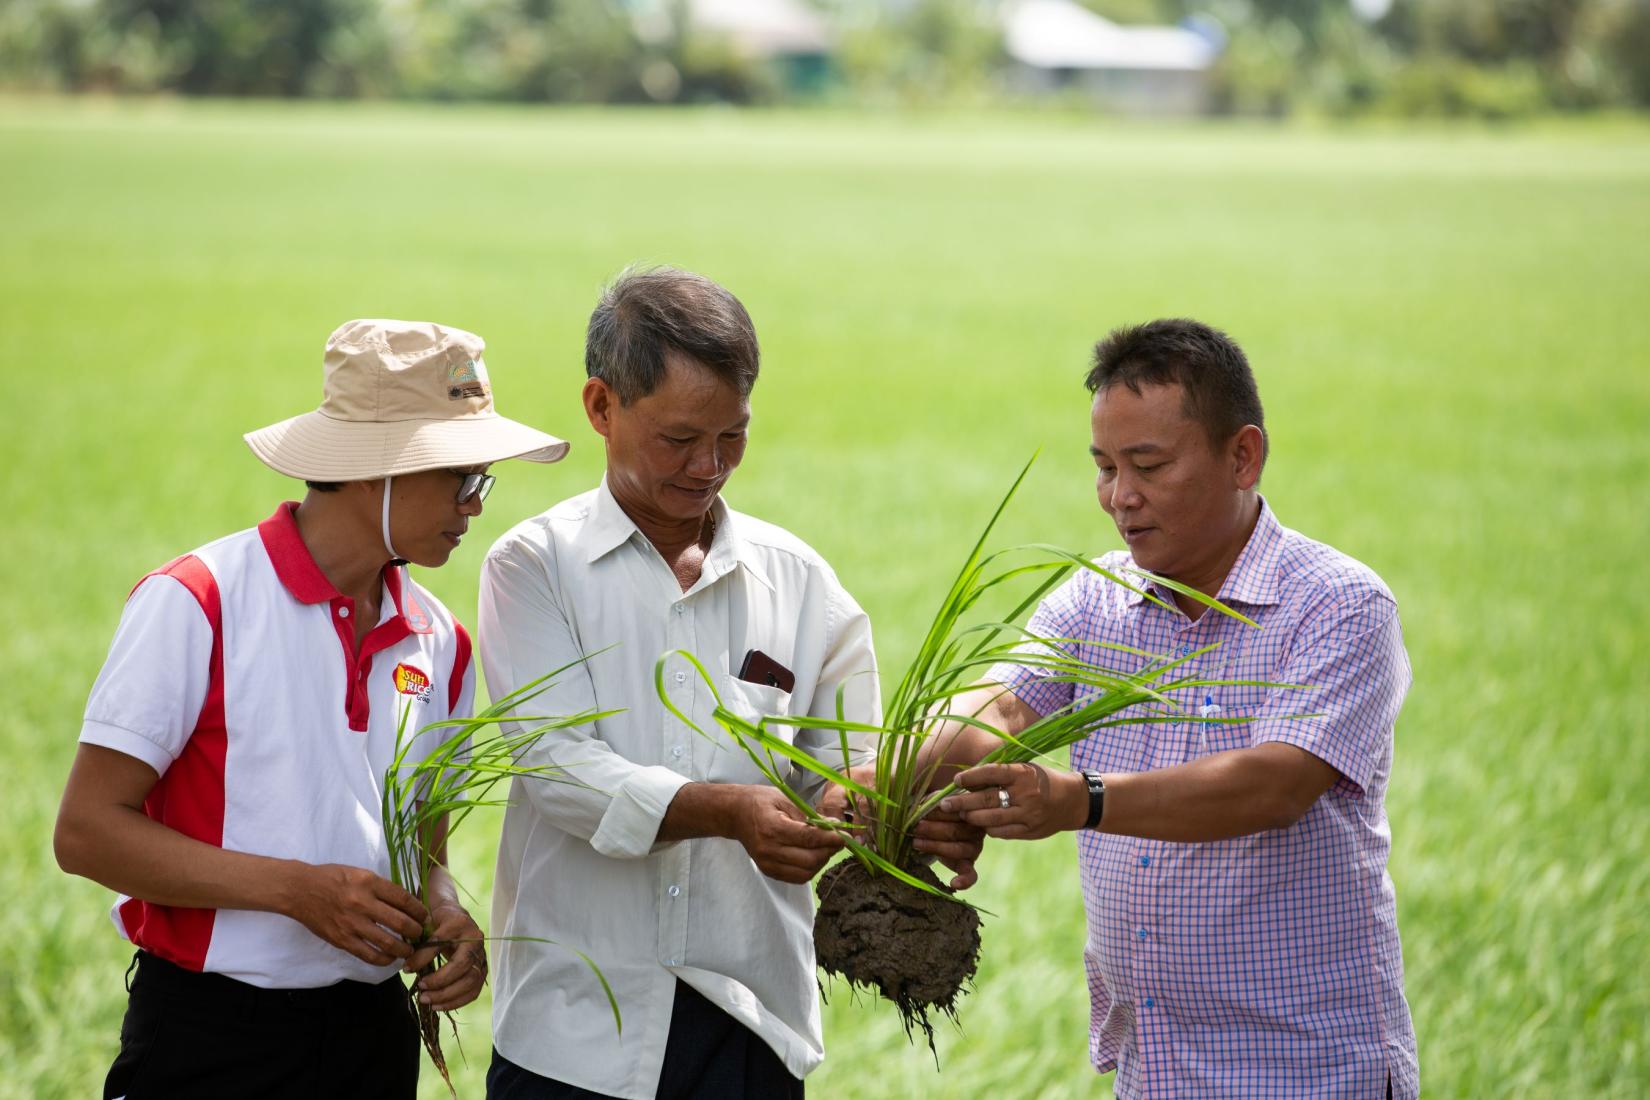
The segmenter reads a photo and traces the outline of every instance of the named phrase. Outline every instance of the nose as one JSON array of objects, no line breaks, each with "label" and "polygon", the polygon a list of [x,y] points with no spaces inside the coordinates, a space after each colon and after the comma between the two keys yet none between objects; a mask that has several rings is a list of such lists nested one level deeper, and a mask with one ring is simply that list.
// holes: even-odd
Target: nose
[{"label": "nose", "polygon": [[1138,507],[1142,502],[1136,481],[1124,469],[1119,468],[1108,477],[1104,475],[1097,479],[1097,487],[1100,504],[1108,514],[1114,514],[1120,511],[1127,511]]},{"label": "nose", "polygon": [[721,475],[726,465],[718,442],[710,442],[702,446],[695,447],[689,457],[686,470],[689,476],[701,481],[713,481]]},{"label": "nose", "polygon": [[476,517],[481,515],[483,511],[483,502],[479,493],[457,505],[459,513],[471,517]]}]

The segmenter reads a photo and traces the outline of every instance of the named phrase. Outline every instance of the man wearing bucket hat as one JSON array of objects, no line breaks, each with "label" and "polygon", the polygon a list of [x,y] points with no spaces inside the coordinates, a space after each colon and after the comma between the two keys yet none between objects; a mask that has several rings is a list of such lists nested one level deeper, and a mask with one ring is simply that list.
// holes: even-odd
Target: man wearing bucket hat
[{"label": "man wearing bucket hat", "polygon": [[420,1041],[397,969],[416,970],[434,958],[437,947],[415,948],[427,920],[449,961],[420,983],[419,996],[438,1011],[458,1008],[478,995],[487,967],[479,934],[443,867],[434,872],[425,903],[389,881],[378,789],[405,711],[412,729],[469,711],[475,682],[466,630],[401,567],[444,565],[493,484],[487,466],[507,458],[557,462],[568,444],[496,414],[478,336],[436,324],[361,319],[339,327],[327,342],[322,407],[244,437],[261,461],[309,486],[302,504],[285,503],[258,526],[211,542],[142,578],[128,599],[107,660],[92,690],[53,840],[61,867],[120,892],[111,914],[117,929],[138,948],[118,1056],[105,1084],[105,1097],[415,1095]]}]

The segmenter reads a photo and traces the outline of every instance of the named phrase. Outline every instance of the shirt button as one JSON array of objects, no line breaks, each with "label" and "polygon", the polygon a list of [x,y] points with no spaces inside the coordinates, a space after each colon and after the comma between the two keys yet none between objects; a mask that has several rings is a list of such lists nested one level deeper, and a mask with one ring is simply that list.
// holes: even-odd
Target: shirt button
[{"label": "shirt button", "polygon": [[674,610],[676,614],[680,615],[685,612],[685,605],[681,603],[674,604]]},{"label": "shirt button", "polygon": [[1145,1008],[1153,1008],[1155,1004],[1154,998],[1150,997],[1145,998],[1143,1004]]},{"label": "shirt button", "polygon": [[1152,861],[1150,855],[1143,855],[1139,857],[1139,865],[1142,867],[1149,867]]},{"label": "shirt button", "polygon": [[676,746],[671,749],[671,753],[673,757],[681,757],[684,751],[681,746]]},{"label": "shirt button", "polygon": [[678,684],[685,682],[685,673],[681,672],[677,672],[675,675],[675,682]]},{"label": "shirt button", "polygon": [[1147,929],[1142,928],[1137,931],[1137,938],[1143,941],[1149,938],[1149,933]]},{"label": "shirt button", "polygon": [[337,610],[338,617],[343,618],[347,618],[349,615],[349,608],[346,606],[340,606]]},{"label": "shirt button", "polygon": [[679,885],[673,884],[669,886],[667,893],[672,897],[676,897],[680,895],[681,891]]}]

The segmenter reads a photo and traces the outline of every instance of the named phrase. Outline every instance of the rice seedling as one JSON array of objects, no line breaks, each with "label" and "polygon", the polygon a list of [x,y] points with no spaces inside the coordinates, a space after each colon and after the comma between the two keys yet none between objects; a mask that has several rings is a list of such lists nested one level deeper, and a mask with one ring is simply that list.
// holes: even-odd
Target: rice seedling
[{"label": "rice seedling", "polygon": [[[526,716],[515,712],[554,685],[557,676],[591,658],[583,657],[544,675],[496,701],[473,716],[433,722],[408,735],[410,701],[399,718],[395,756],[383,776],[382,817],[391,866],[391,880],[431,904],[427,892],[432,868],[444,860],[447,841],[475,809],[508,805],[508,799],[491,797],[495,785],[506,779],[520,778],[550,782],[578,782],[559,766],[527,763],[523,758],[542,737],[553,731],[619,714],[619,710],[590,710],[567,716]],[[438,1013],[419,1001],[417,980],[408,996],[426,1052],[452,1093],[456,1095],[441,1044]],[[603,986],[618,1029],[623,1027],[618,1005],[602,971],[589,957],[575,950]],[[432,733],[442,735],[439,743],[417,762],[409,762],[409,754]],[[432,945],[433,924],[427,923],[417,948]],[[435,972],[439,964],[433,961],[418,971],[419,980]],[[455,1042],[459,1040],[455,1023],[447,1013]],[[501,729],[507,721],[517,732]]]},{"label": "rice seedling", "polygon": [[[942,601],[914,657],[887,701],[880,726],[847,720],[839,691],[835,717],[770,715],[753,722],[725,708],[707,671],[693,655],[679,649],[662,655],[655,669],[659,696],[676,717],[706,737],[713,736],[675,707],[665,689],[666,665],[678,657],[692,664],[716,698],[713,719],[814,826],[841,833],[850,855],[819,878],[814,944],[820,966],[856,987],[872,988],[897,1006],[909,1036],[915,1024],[933,1045],[931,1009],[955,1019],[956,999],[974,974],[979,948],[979,913],[942,884],[912,848],[918,823],[957,789],[954,782],[938,782],[942,759],[933,749],[933,736],[951,723],[984,730],[1002,742],[981,763],[1041,761],[1100,729],[1125,724],[1188,720],[1231,724],[1249,719],[1191,716],[1170,697],[1179,690],[1252,683],[1177,674],[1218,646],[1212,645],[1175,658],[1115,644],[1103,647],[1138,666],[1132,671],[1103,667],[1077,659],[1060,646],[1071,639],[1037,637],[1022,625],[1041,599],[1078,569],[1086,569],[1162,605],[1144,585],[1154,583],[1248,624],[1258,624],[1195,589],[1136,569],[1121,577],[1079,554],[1052,545],[1025,544],[986,553],[986,542],[1035,461],[1035,456],[1020,472],[988,521]],[[1014,735],[986,723],[977,712],[953,713],[952,701],[975,690],[994,665],[1005,661],[1041,669],[1050,679],[1082,686],[1075,699]],[[827,818],[785,782],[791,764],[844,787],[861,807],[853,823]],[[775,725],[831,729],[841,735],[843,763],[838,768],[817,759],[770,730]],[[871,765],[854,768],[846,735],[853,732],[874,734],[877,745]]]}]

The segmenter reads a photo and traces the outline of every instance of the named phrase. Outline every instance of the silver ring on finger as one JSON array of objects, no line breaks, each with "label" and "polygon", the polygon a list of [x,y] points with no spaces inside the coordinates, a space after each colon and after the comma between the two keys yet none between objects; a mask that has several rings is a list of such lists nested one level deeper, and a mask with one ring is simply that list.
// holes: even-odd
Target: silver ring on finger
[{"label": "silver ring on finger", "polygon": [[997,792],[999,807],[1005,809],[1011,807],[1011,801],[1009,793],[1006,788],[998,788]]}]

